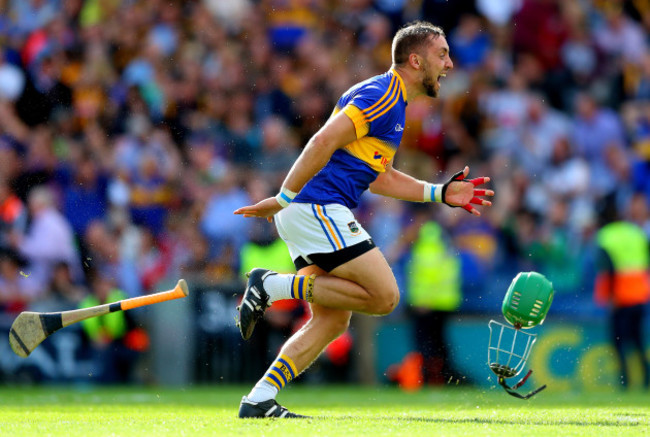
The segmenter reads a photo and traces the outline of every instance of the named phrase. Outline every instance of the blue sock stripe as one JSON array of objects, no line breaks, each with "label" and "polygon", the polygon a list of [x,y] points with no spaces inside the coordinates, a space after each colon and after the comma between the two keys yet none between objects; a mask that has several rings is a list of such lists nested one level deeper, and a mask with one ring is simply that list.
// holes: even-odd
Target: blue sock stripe
[{"label": "blue sock stripe", "polygon": [[430,195],[431,199],[429,199],[433,202],[435,202],[435,197],[436,185],[433,185],[431,188]]},{"label": "blue sock stripe", "polygon": [[277,377],[269,372],[268,374],[267,372],[266,378],[271,380],[272,384],[274,381],[275,383],[280,389],[284,387],[284,385],[281,381],[277,379]]},{"label": "blue sock stripe", "polygon": [[335,223],[329,215],[327,214],[325,205],[324,207],[323,205],[323,212],[325,216],[331,223],[340,239],[342,243],[344,248],[347,247],[347,246],[343,237],[341,233]]},{"label": "blue sock stripe", "polygon": [[284,383],[282,384],[283,386],[287,384],[289,380],[288,380],[286,376],[280,367],[276,364],[274,364],[272,368],[277,374],[279,374],[282,379]]},{"label": "blue sock stripe", "polygon": [[304,282],[305,276],[300,276],[298,287],[299,298],[304,300],[305,299],[304,292]]},{"label": "blue sock stripe", "polygon": [[283,364],[288,368],[292,378],[293,380],[295,377],[295,375],[291,365],[289,365],[289,363],[282,358],[279,358],[276,360]]},{"label": "blue sock stripe", "polygon": [[292,277],[291,286],[291,294],[292,298],[296,299],[297,298],[294,293],[294,284],[296,276],[295,275]]},{"label": "blue sock stripe", "polygon": [[274,387],[279,391],[284,387],[281,386],[275,381],[265,375],[264,380],[264,382],[266,382]]}]

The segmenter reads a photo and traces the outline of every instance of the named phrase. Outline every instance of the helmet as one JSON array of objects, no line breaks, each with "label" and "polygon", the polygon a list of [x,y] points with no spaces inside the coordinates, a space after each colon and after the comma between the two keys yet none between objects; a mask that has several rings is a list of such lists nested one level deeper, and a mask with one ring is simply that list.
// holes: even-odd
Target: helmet
[{"label": "helmet", "polygon": [[511,323],[517,329],[533,327],[543,322],[549,309],[553,299],[554,292],[552,283],[542,275],[536,272],[521,272],[512,281],[503,301],[502,307],[502,311],[507,321]]},{"label": "helmet", "polygon": [[537,335],[522,331],[522,328],[531,328],[543,322],[552,302],[554,292],[552,284],[542,275],[536,272],[521,272],[514,278],[507,291],[502,304],[502,311],[505,318],[512,326],[508,326],[493,320],[489,321],[490,334],[488,348],[488,364],[491,370],[497,375],[499,384],[511,395],[523,399],[528,399],[546,387],[544,385],[526,395],[521,395],[516,391],[528,378],[532,374],[532,369],[516,384],[511,387],[506,383],[506,379],[518,375],[524,368]]}]

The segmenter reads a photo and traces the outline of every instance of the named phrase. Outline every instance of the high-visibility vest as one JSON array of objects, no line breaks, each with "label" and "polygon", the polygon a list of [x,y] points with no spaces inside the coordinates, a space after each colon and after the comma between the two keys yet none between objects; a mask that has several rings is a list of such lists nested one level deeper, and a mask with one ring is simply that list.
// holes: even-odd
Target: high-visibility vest
[{"label": "high-visibility vest", "polygon": [[280,273],[291,273],[295,272],[295,268],[291,259],[287,247],[281,239],[277,239],[268,245],[261,245],[250,242],[245,244],[240,251],[240,269],[242,276],[247,272],[256,267],[262,267],[270,269]]},{"label": "high-visibility vest", "polygon": [[[102,333],[114,340],[123,338],[127,331],[127,323],[125,314],[121,311],[118,311],[97,317],[92,317],[81,322],[83,329],[92,340],[98,340]],[[102,302],[93,295],[88,296],[81,301],[79,308],[86,308],[108,303],[112,303],[127,298],[126,294],[122,291],[118,289],[112,289],[109,293],[105,302]]]},{"label": "high-visibility vest", "polygon": [[650,262],[648,240],[643,230],[637,225],[627,222],[615,222],[604,226],[597,234],[597,243],[609,256],[613,265],[614,272],[613,276],[608,272],[599,272],[596,280],[595,293],[595,298],[598,303],[604,304],[610,301],[617,307],[622,307],[643,304],[650,300],[650,278],[648,274],[648,269]]},{"label": "high-visibility vest", "polygon": [[[281,239],[277,239],[268,245],[261,245],[251,242],[244,244],[240,251],[240,271],[242,277],[253,268],[260,267],[266,268],[281,273],[295,273],[295,267],[285,244]],[[271,308],[274,310],[291,310],[301,302],[286,300],[279,300]]]},{"label": "high-visibility vest", "polygon": [[411,251],[411,258],[408,270],[408,288],[407,299],[410,305],[442,311],[454,311],[460,306],[462,298],[461,290],[460,263],[457,256],[447,250],[442,235],[442,230],[436,222],[427,222],[422,227]]}]

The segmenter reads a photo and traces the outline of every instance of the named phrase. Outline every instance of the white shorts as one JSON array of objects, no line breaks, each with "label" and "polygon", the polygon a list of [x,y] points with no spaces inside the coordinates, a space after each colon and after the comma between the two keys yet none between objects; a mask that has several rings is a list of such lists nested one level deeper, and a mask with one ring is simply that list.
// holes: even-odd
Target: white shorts
[{"label": "white shorts", "polygon": [[[375,247],[370,236],[357,221],[351,211],[345,206],[338,204],[321,205],[302,203],[292,203],[275,215],[274,220],[279,235],[287,245],[291,256],[298,269],[307,265],[315,264],[327,271],[332,269],[345,262]],[[318,255],[340,253],[336,258]]]}]

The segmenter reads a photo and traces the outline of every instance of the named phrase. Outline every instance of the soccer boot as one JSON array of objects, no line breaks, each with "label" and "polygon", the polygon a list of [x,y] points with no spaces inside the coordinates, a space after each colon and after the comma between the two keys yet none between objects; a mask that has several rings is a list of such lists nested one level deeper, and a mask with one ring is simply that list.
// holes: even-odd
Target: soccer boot
[{"label": "soccer boot", "polygon": [[300,415],[291,412],[286,408],[280,405],[273,399],[257,403],[249,400],[245,395],[240,403],[239,414],[239,418],[265,418],[269,417],[286,418],[309,418],[309,416]]},{"label": "soccer boot", "polygon": [[263,316],[266,309],[270,307],[268,295],[264,288],[263,281],[267,276],[277,274],[277,273],[266,269],[256,268],[247,274],[248,278],[247,286],[244,295],[240,304],[237,308],[239,312],[239,319],[238,324],[242,338],[246,340],[250,338],[256,324]]}]

